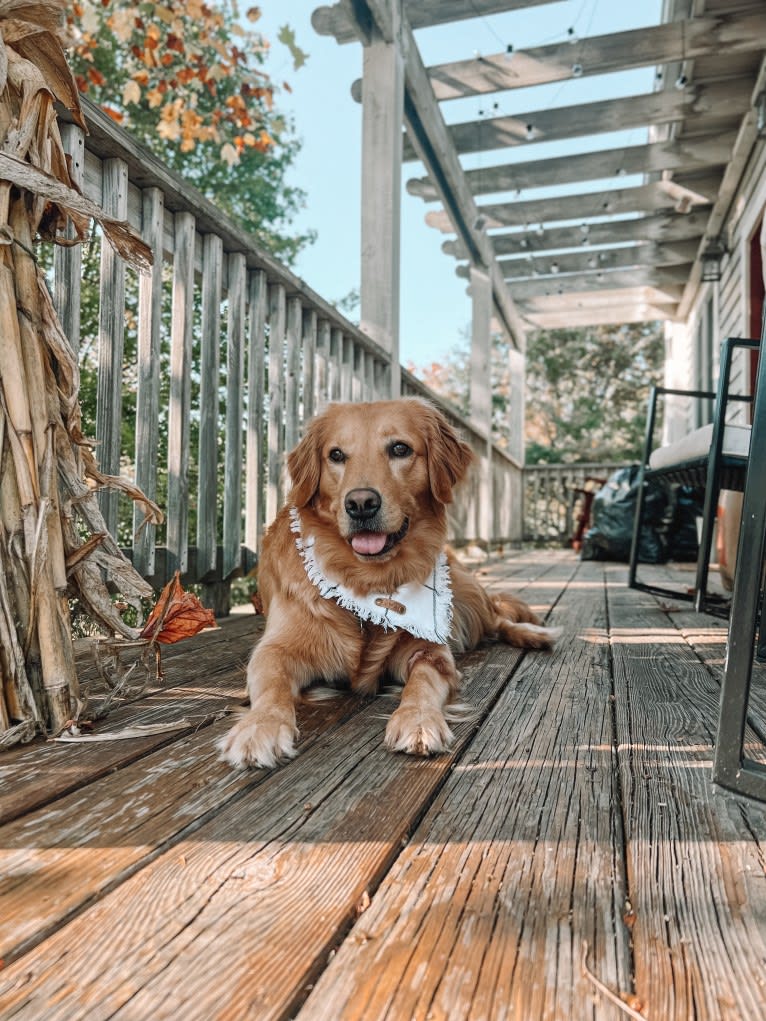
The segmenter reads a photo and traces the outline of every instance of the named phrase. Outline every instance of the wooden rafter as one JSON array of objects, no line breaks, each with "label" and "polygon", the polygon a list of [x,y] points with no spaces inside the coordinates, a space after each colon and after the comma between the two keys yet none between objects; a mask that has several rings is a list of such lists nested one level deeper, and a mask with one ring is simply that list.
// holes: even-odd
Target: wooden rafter
[{"label": "wooden rafter", "polygon": [[519,304],[525,313],[530,311],[543,312],[567,307],[578,308],[594,307],[603,308],[615,308],[637,302],[649,302],[655,305],[677,306],[683,291],[682,286],[673,284],[656,287],[646,283],[640,279],[628,286],[616,287],[601,291],[568,289],[565,294],[554,293],[537,295],[523,294],[517,295]]},{"label": "wooden rafter", "polygon": [[[522,302],[536,296],[577,293],[587,291],[607,291],[634,286],[649,286],[662,290],[669,288],[682,288],[686,282],[691,263],[666,267],[661,270],[653,267],[636,267],[626,270],[598,271],[545,278],[539,278],[512,282],[510,289],[515,301]],[[460,265],[457,270],[459,276],[463,277],[467,275],[466,266]]]},{"label": "wooden rafter", "polygon": [[738,10],[600,36],[584,38],[573,45],[568,42],[537,47],[522,51],[507,52],[429,67],[428,72],[436,98],[440,101],[521,88],[580,77],[715,55],[722,52],[733,58],[739,53],[761,51],[766,33],[766,12],[760,4],[749,12]]},{"label": "wooden rafter", "polygon": [[[414,29],[449,23],[460,20],[545,5],[557,0],[471,0],[470,5],[463,0],[404,0],[403,8],[410,25]],[[319,34],[334,36],[338,43],[349,43],[358,40],[358,29],[342,3],[316,9],[312,18],[312,25]]]},{"label": "wooden rafter", "polygon": [[[713,134],[691,139],[686,138],[606,150],[578,155],[511,163],[467,171],[465,178],[474,195],[495,193],[575,183],[590,180],[599,180],[637,174],[660,173],[665,171],[699,173],[718,168],[722,171],[729,159],[736,136],[732,132],[723,135]],[[438,197],[431,181],[428,177],[409,180],[407,190],[427,202]]]},{"label": "wooden rafter", "polygon": [[506,280],[525,279],[550,276],[555,277],[564,273],[596,274],[616,269],[645,266],[650,267],[692,263],[697,251],[698,241],[683,241],[676,243],[661,244],[653,243],[632,245],[614,248],[596,248],[574,253],[558,253],[500,260],[500,266]]},{"label": "wooden rafter", "polygon": [[[527,256],[539,252],[548,252],[552,250],[579,248],[589,251],[592,246],[615,244],[627,242],[651,242],[686,241],[703,236],[708,217],[707,212],[697,211],[689,214],[671,213],[618,219],[590,224],[544,229],[541,233],[537,230],[519,231],[490,235],[497,256]],[[467,258],[467,252],[458,240],[450,240],[443,243],[442,250],[458,258]]]},{"label": "wooden rafter", "polygon": [[627,323],[668,320],[677,318],[677,309],[676,305],[658,304],[649,301],[623,302],[619,306],[579,305],[568,299],[557,308],[546,309],[542,312],[524,310],[524,318],[530,329],[569,329],[602,325],[612,325],[617,326]]},{"label": "wooden rafter", "polygon": [[[653,212],[676,209],[683,193],[690,195],[689,207],[710,205],[714,200],[722,175],[718,174],[704,177],[653,183],[636,187],[575,194],[544,199],[479,205],[478,209],[487,229],[564,221],[582,222],[591,217],[601,217],[638,212]],[[442,210],[434,210],[426,214],[426,223],[446,233],[453,232],[449,219]]]},{"label": "wooden rafter", "polygon": [[[727,81],[695,85],[683,90],[662,91],[640,95],[551,109],[533,110],[508,116],[483,119],[451,125],[448,130],[457,151],[461,154],[572,138],[640,127],[662,125],[685,119],[685,136],[693,135],[701,130],[710,131],[709,121],[713,117],[718,125],[740,119],[749,105],[753,82],[744,76]],[[416,155],[411,145],[405,139],[404,160],[415,160]]]}]

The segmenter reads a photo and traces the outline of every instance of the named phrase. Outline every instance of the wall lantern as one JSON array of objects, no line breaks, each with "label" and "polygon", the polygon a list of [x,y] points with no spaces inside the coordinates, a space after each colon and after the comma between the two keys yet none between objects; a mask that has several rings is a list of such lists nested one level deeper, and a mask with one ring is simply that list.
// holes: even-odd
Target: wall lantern
[{"label": "wall lantern", "polygon": [[727,253],[727,250],[720,238],[713,238],[706,246],[701,255],[702,271],[701,282],[716,282],[721,280],[721,266],[723,258]]}]

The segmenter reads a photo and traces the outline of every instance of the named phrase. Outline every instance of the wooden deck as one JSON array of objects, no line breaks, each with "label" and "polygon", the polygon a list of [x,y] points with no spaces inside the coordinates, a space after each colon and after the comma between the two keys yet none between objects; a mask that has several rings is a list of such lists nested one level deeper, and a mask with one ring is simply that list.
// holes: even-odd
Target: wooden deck
[{"label": "wooden deck", "polygon": [[[521,593],[563,631],[557,651],[545,656],[491,645],[464,658],[465,691],[478,716],[458,726],[454,754],[425,761],[387,753],[381,742],[392,700],[344,697],[303,707],[299,758],[279,770],[233,773],[217,761],[214,742],[232,722],[219,716],[243,694],[243,666],[259,625],[249,613],[167,651],[164,688],[114,712],[96,733],[182,719],[181,730],[88,744],[47,743],[0,755],[0,1017],[38,1021],[178,1019],[355,1019],[545,1019],[609,1021],[627,1016],[599,987],[599,982],[650,1021],[766,1018],[766,808],[713,787],[709,776],[726,624],[625,587],[625,565],[580,562],[569,552],[515,554],[482,569],[486,582]],[[766,687],[762,671],[755,682],[759,699]]]}]

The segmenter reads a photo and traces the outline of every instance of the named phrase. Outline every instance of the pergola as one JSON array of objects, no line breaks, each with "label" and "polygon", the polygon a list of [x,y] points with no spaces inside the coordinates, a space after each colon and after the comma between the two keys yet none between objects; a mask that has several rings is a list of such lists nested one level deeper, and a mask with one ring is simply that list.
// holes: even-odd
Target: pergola
[{"label": "pergola", "polygon": [[[402,162],[421,160],[427,175],[408,180],[408,191],[442,207],[426,214],[429,225],[452,236],[442,247],[459,261],[457,272],[469,279],[473,305],[471,411],[476,423],[488,422],[490,400],[488,374],[490,322],[493,315],[522,356],[527,329],[654,320],[686,320],[701,281],[715,275],[727,238],[722,235],[737,187],[766,117],[766,8],[762,0],[665,0],[658,25],[522,50],[513,49],[430,67],[423,66],[414,29],[546,4],[552,0],[344,0],[314,11],[313,27],[343,43],[360,41],[364,48],[363,78],[353,88],[363,105],[361,327],[398,359],[399,228]],[[655,67],[654,89],[641,94],[549,109],[532,109],[447,126],[442,108],[453,100],[636,68]],[[540,159],[538,142],[592,137],[592,152]],[[624,128],[647,129],[641,144],[608,148],[598,136]],[[490,165],[464,170],[461,155],[484,152]],[[555,186],[559,194],[544,199],[524,197],[527,189]],[[637,176],[640,184],[614,187],[616,181]]]}]

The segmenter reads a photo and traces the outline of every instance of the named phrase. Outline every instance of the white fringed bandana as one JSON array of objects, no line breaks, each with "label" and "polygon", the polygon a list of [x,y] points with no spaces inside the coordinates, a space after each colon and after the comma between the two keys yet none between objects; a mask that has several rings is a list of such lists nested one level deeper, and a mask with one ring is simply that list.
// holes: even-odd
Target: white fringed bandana
[{"label": "white fringed bandana", "polygon": [[302,559],[307,576],[324,598],[334,600],[342,607],[351,611],[363,621],[369,621],[386,629],[402,629],[417,637],[440,644],[446,644],[450,634],[452,619],[452,595],[448,562],[444,552],[440,553],[432,571],[424,583],[409,583],[390,593],[371,593],[362,597],[325,574],[316,554],[314,535],[302,535],[301,519],[298,510],[294,507],[290,509],[291,529],[296,535],[295,543]]}]

